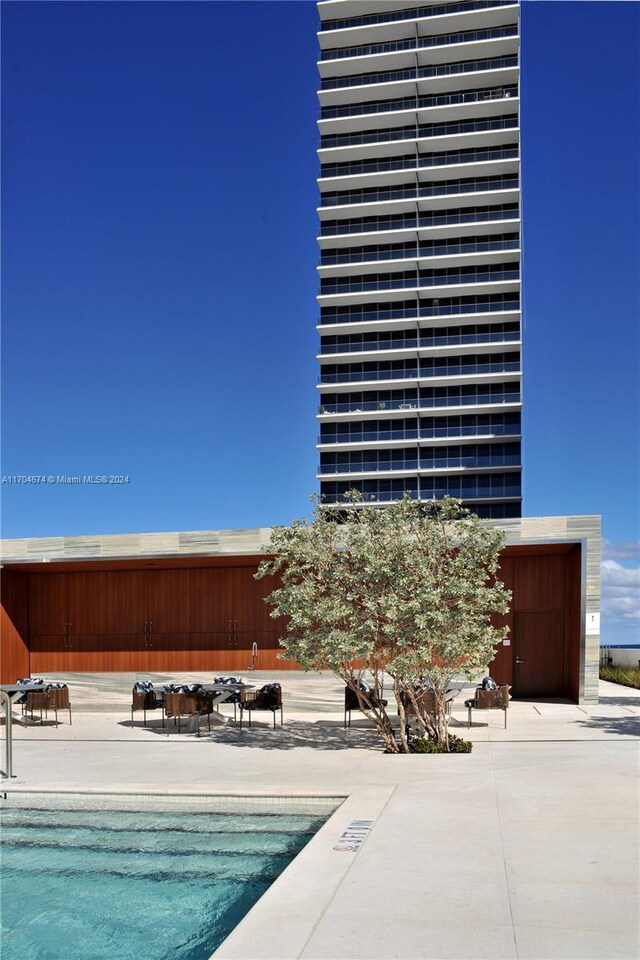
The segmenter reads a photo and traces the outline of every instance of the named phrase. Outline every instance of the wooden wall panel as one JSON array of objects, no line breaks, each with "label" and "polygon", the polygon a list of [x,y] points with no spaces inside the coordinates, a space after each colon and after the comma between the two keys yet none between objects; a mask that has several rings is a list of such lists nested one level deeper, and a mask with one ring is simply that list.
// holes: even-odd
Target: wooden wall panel
[{"label": "wooden wall panel", "polygon": [[273,577],[268,577],[258,580],[253,579],[258,567],[253,566],[246,568],[239,568],[235,571],[234,584],[234,614],[236,622],[236,628],[239,632],[254,631],[270,631],[273,627],[273,622],[270,616],[271,606],[264,599],[274,590],[277,580]]},{"label": "wooden wall panel", "polygon": [[47,636],[39,635],[31,638],[30,645],[31,649],[30,656],[31,676],[45,676],[49,673],[64,673],[70,671],[69,660],[69,651],[66,636],[61,634]]},{"label": "wooden wall panel", "polygon": [[[506,646],[500,644],[497,649],[494,658],[488,667],[490,676],[494,678],[499,684],[512,684],[513,678],[513,599],[512,597],[510,611],[505,615],[493,615],[492,624],[495,628],[506,626],[510,629],[507,639],[511,642]],[[500,565],[499,578],[507,588],[513,592],[514,574],[514,558],[502,556]]]},{"label": "wooden wall panel", "polygon": [[149,657],[144,633],[124,634],[112,634],[108,635],[108,645],[106,657],[107,663],[107,672],[124,672],[145,673],[149,672]]},{"label": "wooden wall panel", "polygon": [[190,619],[192,632],[222,633],[231,629],[234,616],[234,596],[235,568],[206,568],[190,570]]},{"label": "wooden wall panel", "polygon": [[213,674],[232,668],[232,660],[236,659],[232,639],[232,634],[229,630],[221,632],[191,632],[190,639],[189,670],[194,671],[204,671]]},{"label": "wooden wall panel", "polygon": [[565,577],[564,573],[565,555],[557,555],[513,556],[514,568],[514,599],[513,606],[514,612],[560,610],[564,608]]},{"label": "wooden wall panel", "polygon": [[67,575],[60,573],[53,574],[29,574],[29,604],[30,632],[31,636],[47,636],[62,635],[66,634],[67,614]]},{"label": "wooden wall panel", "polygon": [[191,570],[154,570],[145,573],[145,581],[148,594],[148,611],[153,633],[167,635],[174,634],[178,635],[187,634],[191,631],[191,604],[190,600],[191,584]]},{"label": "wooden wall panel", "polygon": [[67,602],[67,618],[72,635],[103,635],[108,633],[108,612],[109,608],[108,593],[109,575],[106,573],[90,572],[66,574]]},{"label": "wooden wall panel", "polygon": [[6,570],[1,572],[1,591],[2,603],[0,609],[0,683],[12,683],[18,678],[30,676],[29,632],[28,581],[27,575],[12,571]]},{"label": "wooden wall panel", "polygon": [[107,632],[111,635],[145,634],[145,623],[149,620],[148,607],[148,596],[146,576],[146,571],[123,571],[121,572],[110,572],[106,575],[108,579],[108,605]]},{"label": "wooden wall panel", "polygon": [[191,670],[191,657],[190,634],[186,633],[162,634],[150,633],[147,640],[147,669],[152,672],[186,672]]}]

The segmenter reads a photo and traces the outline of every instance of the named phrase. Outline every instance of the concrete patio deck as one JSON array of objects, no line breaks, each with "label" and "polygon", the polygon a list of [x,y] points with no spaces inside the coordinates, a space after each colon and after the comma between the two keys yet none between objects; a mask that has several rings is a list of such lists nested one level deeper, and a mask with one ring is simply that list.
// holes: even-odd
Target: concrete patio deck
[{"label": "concrete patio deck", "polygon": [[[319,794],[345,795],[347,800],[216,952],[216,958],[335,960],[449,960],[455,958],[521,958],[527,960],[604,960],[639,956],[639,912],[638,736],[640,732],[640,692],[602,682],[598,707],[556,702],[512,702],[505,731],[502,712],[474,713],[474,726],[467,732],[463,693],[454,704],[451,730],[475,741],[471,756],[384,756],[367,721],[358,721],[346,732],[342,725],[342,687],[331,676],[279,673],[285,695],[285,727],[271,730],[268,717],[241,732],[233,724],[202,730],[202,735],[161,731],[159,715],[149,714],[151,726],[142,729],[140,713],[131,729],[129,709],[132,677],[70,677],[74,725],[14,727],[14,765],[18,778],[2,785],[4,790],[70,790],[304,795]],[[372,819],[373,826],[358,853],[336,850],[341,832],[352,819]],[[276,675],[256,672],[255,683],[273,680]]]}]

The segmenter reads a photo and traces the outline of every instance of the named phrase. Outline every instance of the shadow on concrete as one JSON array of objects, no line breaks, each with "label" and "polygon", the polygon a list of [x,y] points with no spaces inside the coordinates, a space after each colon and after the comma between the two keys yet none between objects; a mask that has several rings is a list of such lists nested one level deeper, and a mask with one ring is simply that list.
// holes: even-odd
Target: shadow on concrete
[{"label": "shadow on concrete", "polygon": [[[289,750],[304,747],[320,751],[331,750],[367,749],[382,750],[382,742],[375,730],[367,721],[357,721],[345,730],[342,721],[325,721],[309,722],[285,719],[284,727],[277,723],[275,730],[272,723],[253,721],[251,728],[245,723],[242,729],[235,723],[213,726],[209,732],[206,721],[201,723],[199,739],[245,748],[258,748],[264,750]],[[189,722],[183,723],[179,734],[172,721],[167,738],[167,729],[162,727],[159,720],[152,725],[148,723],[145,730],[166,739],[182,738],[190,740],[195,738],[195,734],[189,732]],[[130,721],[120,721],[119,726],[131,729]],[[133,726],[142,728],[142,720]]]},{"label": "shadow on concrete", "polygon": [[640,707],[640,694],[637,696],[627,696],[623,697],[611,696],[599,696],[599,705],[612,705],[626,707]]},{"label": "shadow on concrete", "polygon": [[630,737],[640,737],[640,717],[631,715],[628,717],[591,717],[585,720],[577,720],[577,724],[592,730],[598,730],[606,733]]}]

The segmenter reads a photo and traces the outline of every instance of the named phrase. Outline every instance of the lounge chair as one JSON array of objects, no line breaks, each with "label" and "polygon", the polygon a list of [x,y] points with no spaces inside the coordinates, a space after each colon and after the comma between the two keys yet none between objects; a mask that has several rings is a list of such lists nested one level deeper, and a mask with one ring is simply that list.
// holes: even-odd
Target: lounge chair
[{"label": "lounge chair", "polygon": [[258,690],[243,690],[239,700],[240,714],[240,728],[242,728],[243,716],[245,709],[249,714],[249,726],[251,726],[252,715],[254,711],[271,711],[273,715],[273,726],[276,727],[276,711],[280,710],[281,726],[283,725],[283,713],[282,690],[280,683],[272,683],[265,685]]},{"label": "lounge chair", "polygon": [[481,686],[476,689],[474,698],[465,701],[465,705],[468,710],[468,728],[471,728],[472,716],[472,712],[475,708],[477,710],[500,709],[504,711],[504,727],[507,728],[507,713],[509,705],[509,698],[510,685],[504,684],[495,689],[483,689]]}]

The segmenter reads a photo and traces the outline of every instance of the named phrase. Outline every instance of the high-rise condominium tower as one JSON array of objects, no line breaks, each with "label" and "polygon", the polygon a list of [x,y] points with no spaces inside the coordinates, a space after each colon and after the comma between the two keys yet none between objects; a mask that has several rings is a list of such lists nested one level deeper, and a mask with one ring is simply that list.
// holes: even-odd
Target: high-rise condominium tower
[{"label": "high-rise condominium tower", "polygon": [[404,496],[430,500],[450,493],[482,516],[500,518],[521,516],[521,374],[518,3],[482,0],[411,5],[404,0],[330,0],[320,3],[320,209],[320,482],[325,503],[334,501],[350,488],[360,489],[368,502],[384,503]]}]

